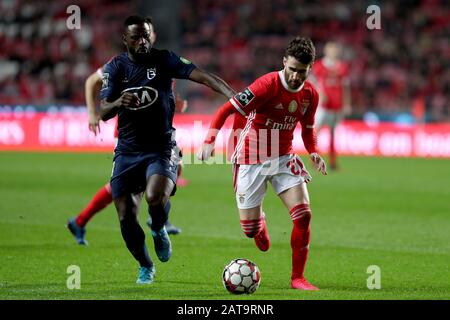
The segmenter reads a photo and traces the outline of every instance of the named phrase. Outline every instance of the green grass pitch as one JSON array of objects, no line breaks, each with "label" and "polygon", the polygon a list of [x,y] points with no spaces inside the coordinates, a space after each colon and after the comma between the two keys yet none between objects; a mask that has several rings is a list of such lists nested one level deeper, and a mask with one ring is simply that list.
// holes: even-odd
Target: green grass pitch
[{"label": "green grass pitch", "polygon": [[[289,288],[291,220],[270,186],[264,203],[272,245],[268,253],[259,252],[251,239],[247,239],[241,231],[233,193],[230,165],[186,165],[185,175],[191,182],[188,187],[179,189],[172,201],[171,221],[184,230],[181,234],[173,237],[173,257],[168,263],[162,263],[157,260],[145,221],[147,217],[145,202],[141,209],[140,220],[146,232],[149,250],[158,270],[155,284],[144,286],[136,285],[137,265],[123,243],[114,207],[110,206],[100,213],[88,224],[87,239],[91,245],[84,247],[78,246],[65,226],[67,219],[76,215],[97,189],[109,179],[112,154],[13,153],[2,152],[0,158],[0,299],[234,299],[238,300],[257,299],[293,300],[304,299],[450,299],[450,160],[424,159],[345,157],[340,158],[342,170],[330,173],[326,178],[313,172],[313,180],[309,187],[313,214],[311,248],[306,275],[311,282],[322,289],[317,292],[300,292]],[[257,263],[262,273],[261,285],[254,295],[233,296],[222,287],[221,278],[222,269],[232,258],[245,257]],[[69,265],[78,265],[81,271],[81,290],[69,290],[66,285]],[[367,267],[378,265],[381,271],[381,290],[368,290],[367,285]]]}]

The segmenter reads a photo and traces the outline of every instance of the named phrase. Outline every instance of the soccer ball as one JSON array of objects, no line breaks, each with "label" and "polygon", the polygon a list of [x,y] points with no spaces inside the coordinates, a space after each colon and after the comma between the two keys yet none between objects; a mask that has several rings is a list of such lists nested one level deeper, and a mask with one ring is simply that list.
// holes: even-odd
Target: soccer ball
[{"label": "soccer ball", "polygon": [[256,264],[246,259],[240,258],[231,261],[224,269],[222,276],[222,281],[224,286],[230,293],[237,294],[244,294],[242,293],[250,294],[254,293],[260,284],[261,276],[259,269]]}]

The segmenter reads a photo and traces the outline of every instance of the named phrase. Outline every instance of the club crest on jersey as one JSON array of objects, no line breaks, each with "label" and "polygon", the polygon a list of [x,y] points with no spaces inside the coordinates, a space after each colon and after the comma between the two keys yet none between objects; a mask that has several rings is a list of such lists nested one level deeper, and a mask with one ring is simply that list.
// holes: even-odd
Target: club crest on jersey
[{"label": "club crest on jersey", "polygon": [[151,69],[147,69],[147,77],[150,81],[151,80],[156,76],[156,68],[149,68]]},{"label": "club crest on jersey", "polygon": [[255,97],[254,95],[249,88],[247,88],[235,95],[235,99],[239,102],[239,104],[243,107],[247,106],[254,98]]},{"label": "club crest on jersey", "polygon": [[290,102],[288,107],[288,111],[292,113],[293,113],[297,110],[298,106],[296,101],[294,100]]},{"label": "club crest on jersey", "polygon": [[310,104],[310,100],[302,100],[302,107],[301,112],[303,115],[307,112],[306,111]]},{"label": "club crest on jersey", "polygon": [[244,203],[245,199],[245,194],[239,194],[239,201],[242,205]]},{"label": "club crest on jersey", "polygon": [[133,94],[137,97],[138,97],[140,101],[140,105],[137,107],[129,107],[126,109],[133,110],[138,110],[146,108],[153,104],[157,99],[158,97],[158,91],[155,89],[151,87],[145,86],[141,86],[143,87],[137,87],[127,88],[120,93],[129,92]]}]

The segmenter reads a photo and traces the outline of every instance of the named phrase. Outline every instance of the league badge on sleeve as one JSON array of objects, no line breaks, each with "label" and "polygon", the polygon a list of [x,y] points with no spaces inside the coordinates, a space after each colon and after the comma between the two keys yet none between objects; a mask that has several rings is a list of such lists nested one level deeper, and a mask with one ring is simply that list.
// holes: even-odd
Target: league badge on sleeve
[{"label": "league badge on sleeve", "polygon": [[185,64],[190,64],[193,63],[189,60],[183,57],[180,57],[180,60]]},{"label": "league badge on sleeve", "polygon": [[238,93],[235,97],[235,98],[239,103],[242,107],[244,107],[248,105],[254,98],[255,97],[251,90],[248,87],[241,92]]},{"label": "league badge on sleeve", "polygon": [[102,80],[102,85],[101,90],[106,89],[108,87],[109,81],[109,73],[103,73],[101,80]]}]

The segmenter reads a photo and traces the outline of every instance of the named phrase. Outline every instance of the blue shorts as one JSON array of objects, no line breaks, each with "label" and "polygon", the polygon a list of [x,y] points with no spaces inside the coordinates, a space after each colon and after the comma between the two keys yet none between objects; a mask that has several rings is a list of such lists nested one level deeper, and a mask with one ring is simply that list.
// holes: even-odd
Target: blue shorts
[{"label": "blue shorts", "polygon": [[[158,153],[148,153],[140,152],[138,153],[119,153],[114,155],[112,174],[110,182],[111,186],[113,199],[126,194],[133,193],[133,194],[145,191],[148,178],[155,174],[161,175],[170,178],[176,185],[178,165],[171,160],[167,155]],[[171,195],[175,195],[176,187],[175,185]]]}]

